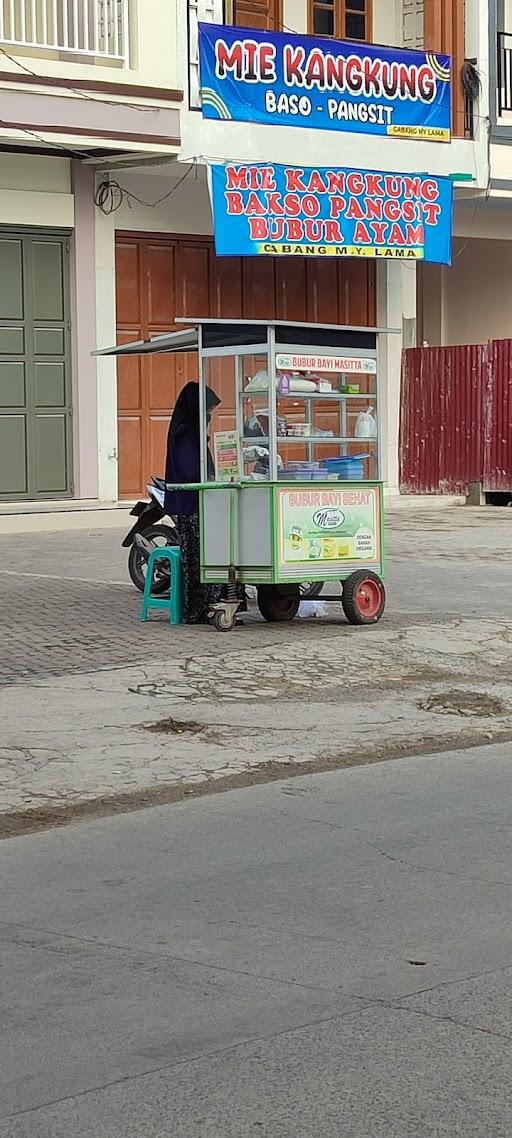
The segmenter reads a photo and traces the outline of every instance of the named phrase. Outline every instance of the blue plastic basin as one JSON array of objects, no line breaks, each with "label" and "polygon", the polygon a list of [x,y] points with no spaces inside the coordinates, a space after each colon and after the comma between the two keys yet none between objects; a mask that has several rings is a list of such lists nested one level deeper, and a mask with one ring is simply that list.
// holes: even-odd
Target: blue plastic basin
[{"label": "blue plastic basin", "polygon": [[332,474],[336,473],[341,480],[355,480],[360,481],[364,479],[364,462],[370,456],[367,454],[350,456],[341,456],[324,460],[327,471]]}]

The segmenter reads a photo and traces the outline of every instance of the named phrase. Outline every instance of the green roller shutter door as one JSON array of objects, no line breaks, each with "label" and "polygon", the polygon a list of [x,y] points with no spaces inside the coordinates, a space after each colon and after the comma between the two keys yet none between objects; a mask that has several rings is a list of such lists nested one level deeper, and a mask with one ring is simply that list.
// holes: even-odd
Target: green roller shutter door
[{"label": "green roller shutter door", "polygon": [[22,235],[0,231],[0,498],[11,500],[69,496],[72,492],[72,451],[70,339],[69,304],[69,251],[67,238],[45,234]]}]

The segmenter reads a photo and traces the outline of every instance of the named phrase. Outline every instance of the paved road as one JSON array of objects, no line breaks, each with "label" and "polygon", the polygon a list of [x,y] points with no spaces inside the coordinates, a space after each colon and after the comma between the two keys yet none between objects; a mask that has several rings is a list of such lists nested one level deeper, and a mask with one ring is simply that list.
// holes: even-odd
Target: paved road
[{"label": "paved road", "polygon": [[512,1127],[511,1059],[512,1055],[512,856],[510,840],[511,746],[506,745],[308,777],[6,841],[0,845],[2,993],[0,1079],[0,1138],[322,1138],[510,1138]]},{"label": "paved road", "polygon": [[[209,630],[181,628],[170,633],[165,619],[152,618],[151,624],[143,625],[139,622],[140,596],[128,581],[125,550],[121,550],[122,529],[106,530],[31,534],[3,537],[0,571],[0,605],[9,618],[0,624],[0,684],[46,676],[186,656],[195,651],[213,655],[226,651],[226,639]],[[512,617],[512,510],[469,510],[457,508],[413,511],[401,509],[389,517],[389,600],[385,623],[394,628],[407,626],[411,617],[442,623],[449,615]],[[290,629],[286,626],[269,626],[258,620],[244,632],[244,643],[256,649],[289,641]],[[335,606],[317,628],[317,635],[336,636],[344,619],[340,606]],[[296,621],[293,631],[295,641],[300,635]]]}]

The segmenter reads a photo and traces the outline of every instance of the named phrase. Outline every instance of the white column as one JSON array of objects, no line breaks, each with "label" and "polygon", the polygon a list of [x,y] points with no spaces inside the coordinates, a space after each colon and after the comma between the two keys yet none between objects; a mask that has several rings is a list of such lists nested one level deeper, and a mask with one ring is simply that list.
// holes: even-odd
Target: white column
[{"label": "white column", "polygon": [[91,354],[96,345],[95,259],[94,250],[95,230],[94,207],[94,175],[89,168],[78,161],[73,161],[71,166],[75,208],[75,225],[71,245],[72,300],[72,330],[74,431],[75,498],[96,498],[98,493],[97,476],[97,413],[96,362]]},{"label": "white column", "polygon": [[379,326],[399,329],[399,334],[379,335],[380,405],[381,461],[381,476],[386,484],[386,489],[389,494],[399,493],[399,447],[401,360],[402,346],[413,346],[415,342],[416,310],[416,266],[412,263],[405,264],[396,259],[378,265],[377,290],[377,322]]},{"label": "white column", "polygon": [[[116,501],[118,496],[117,386],[117,370],[115,358],[99,357],[97,363],[98,445],[98,491],[100,501]],[[115,229],[113,217],[106,217],[100,210],[96,208],[96,307],[97,347],[106,347],[116,343],[115,262]]]}]

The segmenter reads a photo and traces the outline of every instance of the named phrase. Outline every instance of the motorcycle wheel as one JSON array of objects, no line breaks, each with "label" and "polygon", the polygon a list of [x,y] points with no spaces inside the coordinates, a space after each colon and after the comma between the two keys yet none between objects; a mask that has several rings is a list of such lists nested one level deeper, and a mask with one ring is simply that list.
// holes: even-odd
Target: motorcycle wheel
[{"label": "motorcycle wheel", "polygon": [[301,600],[307,600],[316,598],[321,594],[324,582],[314,582],[312,583],[302,583],[299,587],[300,596]]},{"label": "motorcycle wheel", "polygon": [[257,595],[257,601],[260,612],[264,619],[269,622],[283,622],[293,620],[298,611],[300,603],[299,587],[295,585],[285,586],[263,584],[258,586]]},{"label": "motorcycle wheel", "polygon": [[[128,569],[131,580],[137,589],[143,593],[144,589],[147,569],[147,563],[135,543],[131,546],[128,561]],[[140,531],[142,536],[152,544],[155,548],[178,544],[175,528],[161,524],[152,526]],[[155,571],[152,592],[157,595],[164,593],[169,590],[169,575],[167,566],[160,572],[157,565]]]}]

